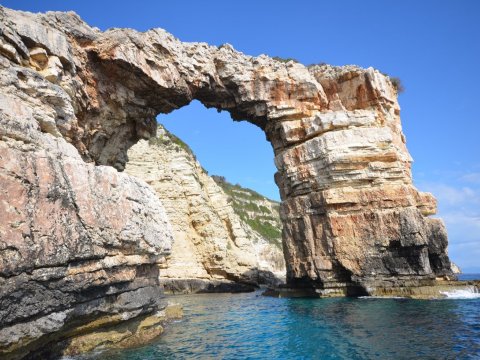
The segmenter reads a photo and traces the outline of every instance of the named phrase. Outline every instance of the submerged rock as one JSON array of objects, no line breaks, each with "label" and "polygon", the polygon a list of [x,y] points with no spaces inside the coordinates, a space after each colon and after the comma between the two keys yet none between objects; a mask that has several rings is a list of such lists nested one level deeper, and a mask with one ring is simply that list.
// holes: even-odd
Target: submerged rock
[{"label": "submerged rock", "polygon": [[[78,355],[86,352],[112,349],[138,347],[148,343],[162,334],[164,330],[163,326],[168,321],[181,319],[183,316],[183,311],[181,306],[177,304],[168,304],[165,308],[151,315],[132,319],[127,319],[116,316],[109,318],[100,318],[90,323],[83,326],[81,330],[87,330],[85,335],[78,335],[72,338],[56,344],[53,349],[61,347],[63,355]],[[113,324],[114,326],[107,327],[103,326],[99,328],[99,323],[103,323]],[[51,350],[43,352],[42,356],[48,356]]]}]

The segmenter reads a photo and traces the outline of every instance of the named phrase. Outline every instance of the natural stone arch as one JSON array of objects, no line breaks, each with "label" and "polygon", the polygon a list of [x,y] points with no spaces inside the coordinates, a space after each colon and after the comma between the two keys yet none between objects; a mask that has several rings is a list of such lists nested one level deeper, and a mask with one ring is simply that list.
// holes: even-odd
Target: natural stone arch
[{"label": "natural stone arch", "polygon": [[[288,267],[288,284],[293,287],[313,287],[323,293],[382,293],[382,287],[418,286],[451,274],[445,230],[441,221],[424,217],[436,211],[433,196],[417,192],[411,183],[410,158],[404,143],[395,91],[387,77],[370,68],[318,66],[307,68],[298,63],[276,61],[264,55],[254,59],[237,52],[227,45],[218,48],[199,43],[182,43],[161,29],[143,33],[115,28],[104,33],[87,25],[74,13],[35,14],[0,8],[0,218],[0,303],[0,355],[15,359],[32,353],[62,351],[77,335],[116,325],[135,325],[165,308],[158,278],[159,266],[171,250],[172,232],[160,200],[147,184],[105,165],[123,169],[128,147],[141,138],[148,138],[155,133],[157,113],[167,113],[198,98],[204,105],[229,111],[235,119],[244,119],[261,127],[274,148],[277,168],[276,182],[281,190],[285,256]],[[393,293],[404,293],[410,289],[387,289]]]},{"label": "natural stone arch", "polygon": [[[32,29],[28,15],[15,15],[15,23],[9,24],[30,46],[41,45],[49,56],[58,59],[42,71],[62,88],[62,104],[51,103],[58,115],[53,121],[40,123],[42,130],[63,138],[74,145],[85,160],[122,169],[126,161],[126,150],[139,139],[151,137],[155,132],[157,114],[169,112],[197,99],[206,106],[229,111],[234,119],[243,119],[260,126],[273,146],[278,171],[275,178],[281,192],[284,227],[284,245],[289,285],[320,288],[357,289],[397,286],[431,280],[452,274],[446,252],[447,240],[443,222],[424,216],[435,213],[435,200],[430,194],[420,193],[412,185],[409,156],[401,129],[396,91],[387,77],[372,68],[318,66],[306,67],[293,61],[283,62],[264,56],[250,57],[236,51],[228,44],[217,48],[203,43],[183,43],[163,30],[156,29],[141,33],[127,29],[114,29],[104,32],[89,27],[73,14],[53,13],[36,17],[37,25]],[[10,40],[22,55],[29,50],[12,36]],[[62,77],[51,76],[61,67]]]},{"label": "natural stone arch", "polygon": [[[104,34],[86,49],[84,68],[92,69],[86,80],[89,103],[96,105],[83,114],[81,121],[83,126],[93,131],[113,115],[131,128],[123,135],[121,123],[116,122],[117,127],[103,127],[102,131],[111,142],[121,136],[132,135],[132,139],[146,137],[155,130],[155,115],[161,113],[166,114],[189,103],[194,99],[198,100],[208,108],[229,111],[234,120],[246,120],[259,126],[264,130],[268,121],[306,117],[310,112],[326,106],[327,100],[321,86],[303,65],[293,63],[285,64],[264,56],[256,58],[246,56],[236,51],[228,44],[218,48],[199,43],[182,43],[163,30],[155,29],[143,34],[132,31],[127,31],[129,42],[125,40],[125,30],[115,30]],[[87,135],[82,139],[90,154],[97,162],[120,166],[124,160],[120,154],[124,149],[115,144],[104,143]],[[105,156],[110,151],[119,157]]]},{"label": "natural stone arch", "polygon": [[334,288],[343,291],[363,292],[372,287],[404,286],[420,280],[427,283],[437,277],[451,274],[450,263],[446,254],[447,240],[442,221],[425,217],[435,212],[435,199],[429,194],[418,192],[412,184],[410,168],[411,159],[402,134],[395,88],[386,76],[371,68],[318,66],[306,67],[293,61],[283,62],[264,56],[250,57],[236,51],[228,44],[217,48],[203,43],[183,43],[159,28],[142,34],[131,30],[115,29],[98,35],[88,45],[77,43],[84,53],[82,68],[89,70],[79,76],[87,86],[86,102],[91,106],[79,119],[84,132],[78,139],[77,148],[82,149],[85,158],[122,168],[125,161],[125,150],[139,138],[151,137],[155,130],[155,118],[158,113],[167,113],[196,99],[206,106],[228,111],[234,120],[246,120],[260,127],[274,148],[277,171],[275,178],[281,192],[284,245],[288,284],[294,287]]}]

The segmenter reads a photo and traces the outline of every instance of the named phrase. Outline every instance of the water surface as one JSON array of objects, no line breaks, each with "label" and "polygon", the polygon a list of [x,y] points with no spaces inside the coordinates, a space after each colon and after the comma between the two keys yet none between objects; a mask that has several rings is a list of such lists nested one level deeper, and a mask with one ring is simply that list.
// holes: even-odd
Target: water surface
[{"label": "water surface", "polygon": [[355,299],[342,298],[332,299],[280,299],[260,296],[260,292],[245,294],[214,294],[175,296],[170,299],[184,306],[185,318],[168,326],[165,333],[154,343],[146,347],[98,355],[97,359],[119,360],[148,359],[370,359],[480,359],[480,299],[415,300],[401,299],[375,299],[371,298]]}]

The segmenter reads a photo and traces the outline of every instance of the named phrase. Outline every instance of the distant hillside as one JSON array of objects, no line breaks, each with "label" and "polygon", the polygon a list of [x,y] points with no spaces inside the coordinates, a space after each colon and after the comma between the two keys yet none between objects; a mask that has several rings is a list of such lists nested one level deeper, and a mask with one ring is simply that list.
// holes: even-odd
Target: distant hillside
[{"label": "distant hillside", "polygon": [[279,203],[273,200],[269,199],[250,189],[245,188],[238,184],[234,185],[230,183],[222,176],[213,175],[212,178],[225,192],[232,200],[232,206],[236,214],[255,231],[261,235],[265,240],[282,250],[281,230],[282,226],[279,214]]}]

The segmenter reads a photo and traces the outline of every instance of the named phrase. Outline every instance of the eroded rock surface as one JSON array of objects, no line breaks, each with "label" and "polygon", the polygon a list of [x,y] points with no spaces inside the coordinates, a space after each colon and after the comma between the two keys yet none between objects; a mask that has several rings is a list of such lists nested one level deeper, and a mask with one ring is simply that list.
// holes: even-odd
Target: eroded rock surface
[{"label": "eroded rock surface", "polygon": [[[223,290],[238,291],[249,288],[244,285],[236,286],[236,282],[254,285],[260,284],[277,285],[285,278],[285,267],[281,247],[271,243],[247,223],[248,219],[242,220],[234,209],[234,201],[203,169],[187,145],[159,125],[156,137],[149,140],[141,140],[128,151],[128,161],[125,172],[142,179],[152,186],[163,203],[169,219],[174,229],[174,242],[171,255],[161,270],[161,279],[166,289],[171,292],[219,291]],[[250,200],[244,209],[263,206],[267,215],[278,217],[278,209],[271,209],[272,202],[260,197],[257,201]],[[277,230],[281,228],[278,220],[275,224]],[[253,197],[248,192],[246,197]],[[235,199],[240,200],[239,194]],[[262,214],[255,214],[256,218]],[[239,186],[236,191],[241,191]]]},{"label": "eroded rock surface", "polygon": [[[67,36],[15,13],[1,11],[2,41],[7,50],[0,51],[0,334],[0,359],[28,357],[37,358],[41,348],[47,351],[46,358],[62,352],[62,348],[51,348],[49,343],[56,344],[73,335],[80,335],[99,327],[128,320],[140,321],[164,307],[158,277],[158,266],[171,251],[172,231],[162,205],[148,185],[113,168],[85,162],[60,128],[78,118],[68,87],[50,76],[48,65],[57,66],[60,58],[65,64],[61,79],[72,83],[76,72]],[[92,324],[100,318],[107,319],[100,324]],[[18,21],[14,27],[10,21]]]},{"label": "eroded rock surface", "polygon": [[275,133],[276,163],[279,171],[275,177],[283,195],[282,216],[284,223],[284,241],[289,283],[293,286],[310,286],[327,289],[325,293],[336,291],[351,293],[370,293],[377,287],[398,287],[430,284],[432,279],[452,276],[451,265],[447,255],[447,235],[442,220],[427,217],[436,213],[436,201],[431,194],[418,192],[413,185],[410,170],[411,158],[406,148],[401,126],[395,88],[386,76],[370,68],[365,70],[352,66],[337,68],[326,66],[313,66],[309,70],[322,86],[328,98],[328,107],[309,117],[276,123],[271,130]]},{"label": "eroded rock surface", "polygon": [[278,171],[275,177],[282,196],[281,214],[284,225],[283,241],[287,267],[287,282],[292,287],[313,287],[321,292],[368,293],[379,287],[417,286],[453,274],[447,254],[447,237],[442,221],[427,217],[435,213],[436,203],[432,195],[418,192],[412,184],[409,154],[402,134],[396,92],[388,77],[371,68],[319,66],[307,67],[294,62],[280,62],[267,56],[249,57],[226,45],[217,48],[203,43],[183,43],[163,30],[155,29],[142,33],[129,29],[111,29],[105,32],[90,27],[72,13],[33,14],[0,8],[0,163],[1,186],[0,262],[1,309],[0,350],[22,354],[52,336],[67,332],[73,321],[103,313],[125,313],[124,318],[154,311],[157,306],[157,263],[169,251],[171,236],[161,204],[147,185],[102,165],[124,169],[128,148],[140,139],[148,139],[156,133],[156,114],[169,112],[197,99],[207,106],[229,111],[235,120],[247,120],[261,127],[274,148]]}]

